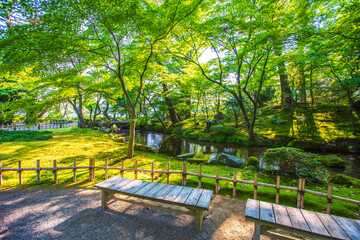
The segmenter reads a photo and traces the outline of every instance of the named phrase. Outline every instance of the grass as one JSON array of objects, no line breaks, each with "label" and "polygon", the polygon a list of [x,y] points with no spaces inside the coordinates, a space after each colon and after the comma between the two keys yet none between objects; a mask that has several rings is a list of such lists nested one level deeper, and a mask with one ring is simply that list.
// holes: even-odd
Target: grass
[{"label": "grass", "polygon": [[[75,157],[79,166],[89,166],[89,158],[94,158],[97,166],[104,166],[106,158],[110,166],[121,166],[121,160],[125,160],[125,167],[134,169],[134,161],[138,161],[138,168],[150,169],[153,161],[155,169],[166,170],[166,163],[170,162],[170,170],[181,170],[182,163],[174,158],[163,154],[155,154],[136,151],[133,159],[126,159],[127,144],[115,142],[102,132],[88,129],[66,128],[50,130],[53,135],[51,139],[40,141],[19,141],[0,143],[1,154],[0,159],[3,168],[17,168],[18,161],[22,161],[22,168],[36,167],[36,160],[41,160],[41,167],[52,167],[53,160],[57,159],[58,167],[71,166]],[[72,183],[73,170],[63,170],[58,172],[59,184],[53,184],[53,171],[41,171],[41,185],[36,185],[36,173],[32,171],[23,171],[23,186],[18,186],[18,173],[14,171],[10,172],[3,172],[3,185],[0,190],[11,188],[48,187],[92,187],[97,182],[104,181],[104,169],[95,169],[95,182],[88,182],[88,169],[78,169],[77,174],[77,183]],[[358,218],[359,207],[354,204],[333,200],[332,209],[332,214],[348,217]],[[326,210],[326,198],[305,194],[305,208],[322,212]],[[220,176],[232,178],[235,168],[217,165],[203,165],[202,173],[208,175],[215,175],[217,167]],[[339,196],[360,200],[360,188],[351,188],[340,186],[335,186],[333,194]],[[275,202],[275,188],[258,187],[258,196],[261,201]],[[248,184],[237,184],[237,199],[253,198],[253,186]],[[296,192],[281,190],[280,195],[280,203],[289,206],[296,206]],[[226,196],[232,196],[232,182],[219,181],[220,194]],[[253,180],[256,172],[242,169],[236,169],[238,173],[237,178],[242,179]],[[258,181],[273,184],[277,181],[275,175],[259,174]],[[281,176],[281,185],[297,186],[299,180]],[[215,180],[202,178],[202,188],[215,189]],[[181,185],[181,175],[170,174],[170,184]],[[188,172],[199,172],[199,165],[193,163],[187,163]],[[198,178],[189,176],[187,185],[193,187],[198,186]],[[307,189],[323,192],[327,191],[327,186],[308,186]],[[158,182],[166,182],[166,174],[156,174],[155,177]],[[150,180],[150,174],[143,173],[138,173],[139,179]],[[109,170],[109,177],[120,175],[118,170]],[[134,178],[134,172],[125,172],[125,177]]]}]

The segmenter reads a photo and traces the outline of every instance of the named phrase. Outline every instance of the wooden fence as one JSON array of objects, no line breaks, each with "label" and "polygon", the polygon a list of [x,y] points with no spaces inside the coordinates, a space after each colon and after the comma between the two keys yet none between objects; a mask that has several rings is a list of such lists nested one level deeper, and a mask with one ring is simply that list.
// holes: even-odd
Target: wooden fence
[{"label": "wooden fence", "polygon": [[332,201],[334,199],[345,202],[356,204],[359,206],[359,219],[360,217],[360,201],[332,195],[332,186],[329,184],[327,193],[323,193],[305,189],[305,179],[299,179],[298,187],[284,186],[280,185],[280,176],[277,176],[276,184],[262,183],[257,181],[258,176],[256,173],[253,181],[238,179],[236,170],[234,169],[233,178],[228,178],[219,176],[219,170],[216,168],[216,176],[202,174],[202,165],[199,165],[199,173],[188,172],[187,167],[185,162],[182,163],[182,171],[174,171],[170,170],[170,164],[168,161],[166,170],[154,170],[154,162],[151,162],[151,169],[139,169],[137,161],[135,161],[135,168],[125,168],[123,159],[121,162],[121,167],[116,167],[108,166],[108,161],[105,159],[105,166],[95,166],[95,159],[89,159],[89,166],[77,166],[75,158],[73,161],[73,166],[63,167],[57,167],[57,160],[53,160],[53,167],[40,167],[40,160],[37,160],[36,164],[36,168],[22,168],[21,161],[18,162],[18,168],[2,168],[2,164],[0,160],[0,186],[3,184],[2,173],[6,171],[17,171],[20,185],[23,183],[22,171],[35,171],[37,175],[37,183],[41,184],[40,171],[47,170],[53,171],[54,183],[58,183],[58,170],[73,170],[73,182],[76,182],[76,173],[77,169],[89,169],[89,181],[93,181],[95,177],[95,169],[104,169],[105,173],[105,179],[108,179],[108,170],[119,170],[122,178],[125,171],[134,172],[134,178],[137,179],[139,172],[150,173],[152,183],[154,180],[154,174],[166,174],[166,182],[169,183],[170,174],[177,174],[182,175],[182,185],[186,187],[188,175],[198,177],[198,187],[201,188],[203,178],[215,179],[215,193],[217,194],[220,190],[219,185],[219,181],[233,182],[233,197],[236,197],[236,187],[237,183],[253,185],[254,189],[254,199],[257,199],[258,190],[258,186],[272,188],[276,190],[276,197],[275,202],[279,205],[280,195],[280,189],[286,190],[297,191],[297,208],[304,208],[304,198],[306,193],[327,198],[327,206],[326,213],[330,214]]},{"label": "wooden fence", "polygon": [[0,124],[1,130],[14,131],[33,130],[49,129],[54,128],[60,128],[64,127],[77,126],[77,123],[71,122],[64,122],[58,121],[60,122],[54,121],[49,121],[45,122],[39,123],[35,125],[26,125],[25,123],[5,124]]}]

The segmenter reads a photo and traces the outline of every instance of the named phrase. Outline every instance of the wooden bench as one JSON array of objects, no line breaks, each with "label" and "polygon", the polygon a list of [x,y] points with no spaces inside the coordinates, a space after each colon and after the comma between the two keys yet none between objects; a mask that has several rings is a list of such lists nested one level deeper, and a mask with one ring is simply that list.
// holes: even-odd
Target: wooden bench
[{"label": "wooden bench", "polygon": [[282,229],[320,239],[339,239],[360,240],[360,220],[355,220],[307,210],[289,207],[251,199],[248,199],[247,202],[245,215],[246,219],[255,223],[255,229],[254,236],[255,240],[260,240],[260,234],[276,237],[276,239],[289,239],[289,237],[272,232],[271,229]]},{"label": "wooden bench", "polygon": [[[208,211],[210,202],[212,197],[213,191],[204,189],[172,185],[138,180],[119,177],[114,177],[104,181],[95,185],[95,187],[100,188],[102,192],[102,208],[106,210],[109,200],[118,200],[163,210],[195,216],[195,227],[197,231],[201,231],[202,222],[206,211]],[[122,198],[117,197],[113,194],[118,194],[127,196],[127,198],[122,197]],[[161,205],[152,203],[154,202],[162,203]],[[174,205],[178,207],[176,208],[168,205]],[[177,208],[182,206],[183,210]]]}]

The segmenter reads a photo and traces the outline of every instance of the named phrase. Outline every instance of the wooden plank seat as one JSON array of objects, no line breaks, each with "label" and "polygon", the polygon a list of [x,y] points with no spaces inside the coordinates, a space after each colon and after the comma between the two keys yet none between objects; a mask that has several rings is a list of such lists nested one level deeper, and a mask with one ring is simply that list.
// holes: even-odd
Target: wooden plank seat
[{"label": "wooden plank seat", "polygon": [[289,239],[289,237],[270,231],[273,229],[281,229],[319,239],[335,239],[360,240],[360,220],[350,219],[312,211],[284,206],[251,199],[248,199],[247,202],[245,216],[248,221],[255,222],[254,240],[260,240],[260,234],[271,236],[277,239]]},{"label": "wooden plank seat", "polygon": [[[210,202],[212,197],[213,191],[204,189],[172,185],[125,178],[121,177],[114,177],[104,181],[95,185],[95,187],[100,188],[102,192],[102,208],[106,210],[109,200],[118,200],[163,210],[195,216],[195,227],[197,231],[201,231],[202,222],[206,211],[208,211]],[[114,196],[119,193],[122,197]],[[171,206],[175,204],[176,208]],[[162,204],[154,204],[154,202]],[[179,209],[180,206],[183,209]]]}]

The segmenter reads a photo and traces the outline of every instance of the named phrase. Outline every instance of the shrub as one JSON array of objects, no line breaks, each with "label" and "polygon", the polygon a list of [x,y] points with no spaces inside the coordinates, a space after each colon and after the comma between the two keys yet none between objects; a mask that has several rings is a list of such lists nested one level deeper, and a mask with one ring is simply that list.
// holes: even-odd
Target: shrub
[{"label": "shrub", "polygon": [[266,169],[271,171],[276,170],[285,175],[292,177],[301,177],[306,179],[310,182],[320,182],[324,181],[327,175],[326,168],[317,161],[315,159],[317,155],[311,153],[307,153],[302,150],[296,148],[282,147],[268,150],[264,155],[263,160],[266,164]]},{"label": "shrub", "polygon": [[23,141],[29,141],[46,140],[52,138],[52,133],[49,131],[35,131],[31,130],[23,131],[8,131],[0,130],[0,142],[4,142]]},{"label": "shrub", "polygon": [[341,185],[354,186],[358,186],[360,185],[360,181],[356,179],[349,176],[344,175],[340,174],[335,174],[337,175],[332,176],[329,180],[330,183],[341,184]]},{"label": "shrub", "polygon": [[110,133],[112,134],[109,134],[110,139],[114,140],[116,142],[125,143],[125,139],[124,137],[120,137],[120,136],[114,133]]},{"label": "shrub", "polygon": [[186,137],[188,137],[190,133],[194,132],[194,130],[192,129],[187,129],[189,130],[185,130],[183,133],[183,136]]},{"label": "shrub", "polygon": [[213,121],[221,121],[225,119],[225,117],[224,113],[220,112],[219,113],[214,115],[214,117]]},{"label": "shrub", "polygon": [[216,126],[212,126],[210,129],[210,131],[216,133],[216,134],[220,134],[227,135],[227,136],[235,134],[236,130],[236,128],[232,127]]}]

